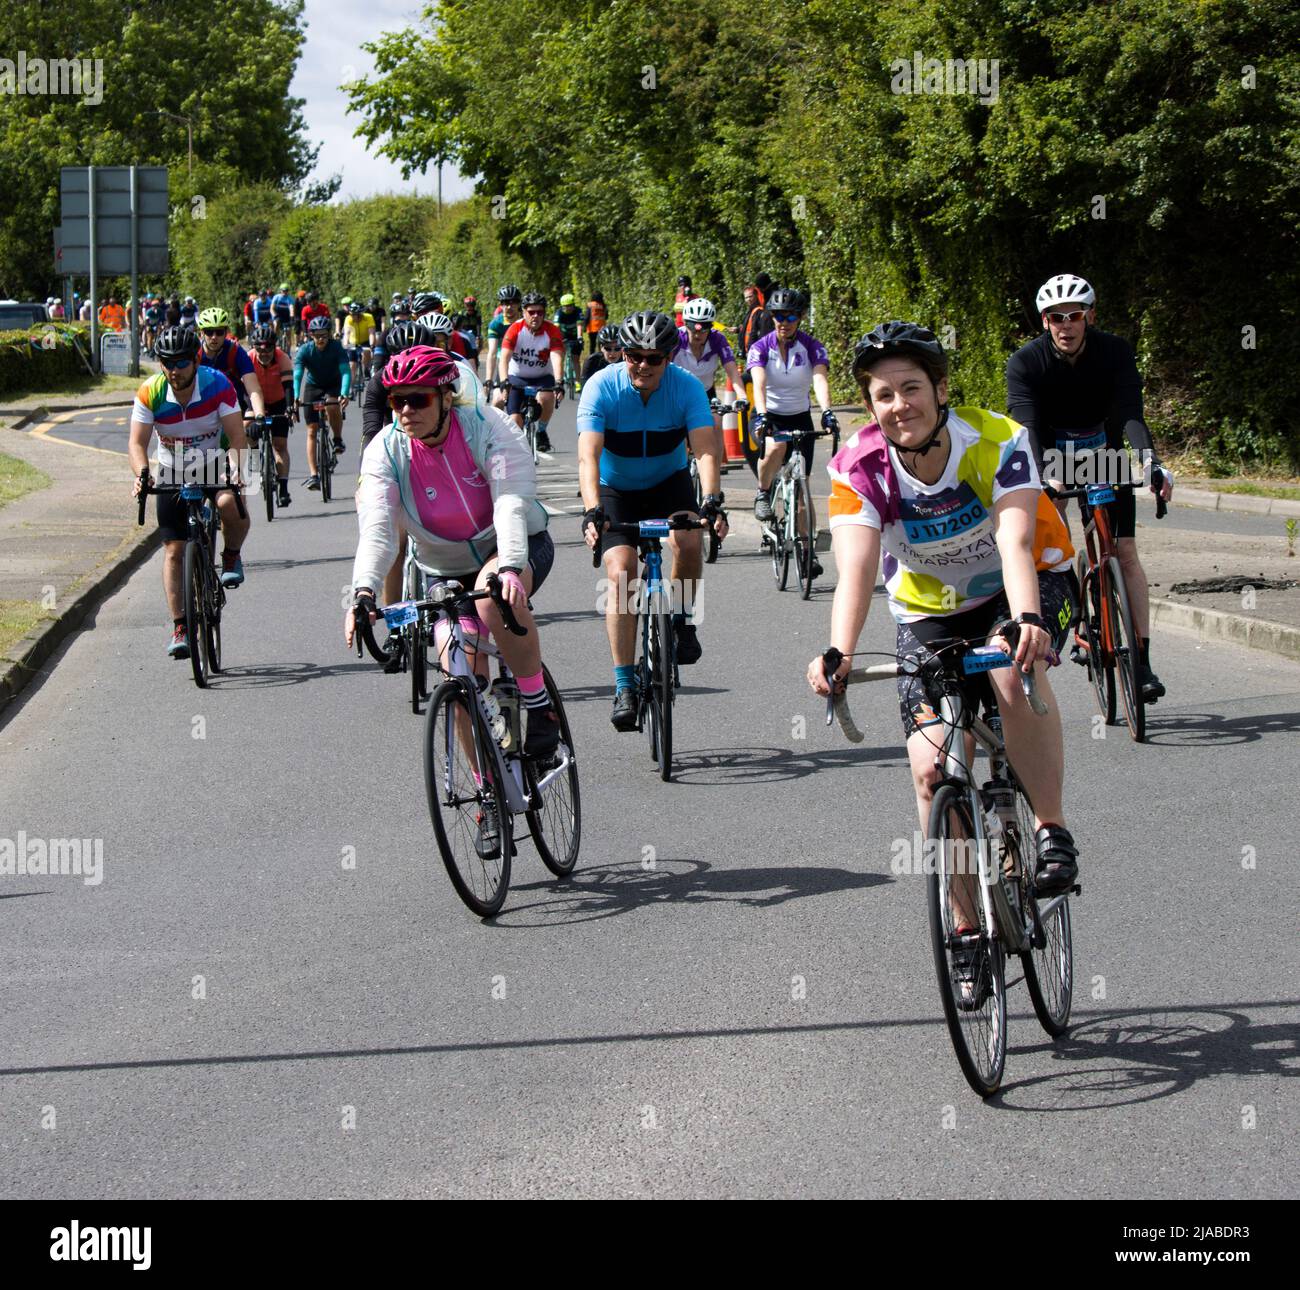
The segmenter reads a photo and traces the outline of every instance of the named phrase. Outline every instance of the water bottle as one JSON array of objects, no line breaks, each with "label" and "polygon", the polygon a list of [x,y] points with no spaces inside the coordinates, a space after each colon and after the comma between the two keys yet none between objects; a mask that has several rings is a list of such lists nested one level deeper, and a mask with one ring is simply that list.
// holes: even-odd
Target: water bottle
[{"label": "water bottle", "polygon": [[508,722],[501,710],[501,706],[497,699],[489,688],[484,697],[484,705],[487,711],[489,728],[493,737],[498,743],[502,743],[508,729]]},{"label": "water bottle", "polygon": [[504,732],[498,739],[503,751],[507,753],[514,753],[520,748],[520,695],[515,677],[502,675],[493,682],[492,691],[504,719]]}]

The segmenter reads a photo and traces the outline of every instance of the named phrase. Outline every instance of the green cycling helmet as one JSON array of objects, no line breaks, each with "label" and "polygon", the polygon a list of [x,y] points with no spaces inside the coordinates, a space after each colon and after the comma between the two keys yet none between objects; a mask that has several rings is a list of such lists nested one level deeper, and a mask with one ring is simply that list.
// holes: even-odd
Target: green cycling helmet
[{"label": "green cycling helmet", "polygon": [[346,296],[341,298],[340,305],[345,306],[349,305],[354,302],[350,296]]},{"label": "green cycling helmet", "polygon": [[197,319],[199,330],[219,328],[229,329],[231,325],[229,314],[225,309],[218,307],[210,307],[200,312]]},{"label": "green cycling helmet", "polygon": [[575,296],[571,293],[566,293],[560,297],[560,306],[572,306],[575,302]]}]

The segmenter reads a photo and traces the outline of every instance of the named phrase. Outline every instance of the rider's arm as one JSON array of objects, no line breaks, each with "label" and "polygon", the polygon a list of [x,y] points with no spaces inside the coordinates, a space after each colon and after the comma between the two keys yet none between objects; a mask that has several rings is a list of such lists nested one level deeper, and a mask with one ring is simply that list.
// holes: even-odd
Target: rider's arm
[{"label": "rider's arm", "polygon": [[1025,488],[1005,494],[994,503],[995,538],[1002,563],[1004,584],[1011,617],[1040,612],[1039,586],[1033,548],[1037,522],[1037,508],[1041,492]]},{"label": "rider's arm", "polygon": [[832,547],[838,572],[838,579],[832,606],[830,644],[847,656],[854,652],[868,613],[879,565],[881,538],[880,530],[860,523],[846,523],[837,525],[832,522]]},{"label": "rider's arm", "polygon": [[265,403],[260,383],[255,373],[249,372],[241,375],[241,382],[250,399],[254,413],[257,417],[263,417],[266,413]]},{"label": "rider's arm", "polygon": [[599,464],[604,445],[605,435],[601,432],[583,429],[580,424],[578,438],[579,480],[584,510],[590,510],[600,507]]},{"label": "rider's arm", "polygon": [[730,360],[723,363],[724,370],[731,382],[734,396],[741,399],[744,395],[744,389],[743,380],[734,357]]},{"label": "rider's arm", "polygon": [[374,452],[363,457],[356,497],[359,535],[352,576],[352,588],[367,587],[373,591],[382,588],[384,577],[398,554],[398,529],[401,513],[399,490],[388,455]]},{"label": "rider's arm", "polygon": [[145,421],[133,416],[130,425],[128,448],[128,457],[132,475],[138,477],[140,473],[148,464],[148,448],[154,427],[152,421]]},{"label": "rider's arm", "polygon": [[1040,476],[1044,469],[1043,447],[1040,441],[1042,422],[1037,399],[1026,370],[1027,358],[1022,357],[1022,351],[1011,356],[1006,365],[1006,375],[1008,415],[1028,431],[1028,442]]},{"label": "rider's arm", "polygon": [[757,415],[766,415],[766,376],[764,367],[760,365],[751,366],[748,370],[753,386],[753,398],[754,410]]},{"label": "rider's arm", "polygon": [[378,374],[373,376],[361,395],[362,432],[361,451],[363,455],[366,446],[384,427],[388,408],[381,378]]},{"label": "rider's arm", "polygon": [[812,379],[813,390],[820,410],[824,412],[830,408],[831,402],[828,380],[828,369],[826,365],[819,364],[814,367]]},{"label": "rider's arm", "polygon": [[351,391],[351,366],[344,349],[341,355],[339,363],[339,369],[341,376],[341,398],[349,398]]},{"label": "rider's arm", "polygon": [[[223,413],[220,419],[222,428],[228,440],[230,453],[235,454],[243,452],[247,447],[247,442],[242,414],[237,405],[234,409]],[[231,456],[232,471],[237,473],[239,464],[237,456]]]},{"label": "rider's arm", "polygon": [[314,342],[308,341],[305,346],[300,346],[295,352],[293,359],[293,398],[295,403],[300,402],[304,371],[303,353],[308,345],[314,348]]},{"label": "rider's arm", "polygon": [[1144,418],[1142,379],[1131,347],[1119,338],[1115,338],[1116,354],[1112,416],[1122,428],[1123,434],[1142,461],[1156,457],[1153,440]]}]

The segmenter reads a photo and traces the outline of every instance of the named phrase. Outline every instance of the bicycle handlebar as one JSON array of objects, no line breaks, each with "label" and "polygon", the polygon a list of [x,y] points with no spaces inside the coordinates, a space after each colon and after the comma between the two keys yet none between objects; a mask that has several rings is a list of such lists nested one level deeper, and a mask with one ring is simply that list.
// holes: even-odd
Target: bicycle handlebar
[{"label": "bicycle handlebar", "polygon": [[[1079,498],[1086,500],[1091,492],[1098,489],[1123,490],[1135,490],[1145,486],[1141,480],[1130,480],[1125,482],[1085,485],[1069,489],[1045,489],[1052,498],[1058,500],[1067,500]],[[1153,484],[1151,488],[1156,497],[1156,519],[1163,519],[1167,513],[1167,504],[1165,499]]]},{"label": "bicycle handlebar", "polygon": [[[666,520],[647,520],[634,523],[608,522],[602,532],[621,533],[631,536],[654,539],[664,536],[670,531],[713,529],[713,522],[696,520],[689,517],[677,517]],[[599,568],[601,556],[599,541],[592,553],[592,568]],[[653,529],[646,531],[642,526],[653,525]],[[585,524],[583,530],[585,535]]]},{"label": "bicycle handlebar", "polygon": [[198,488],[207,496],[213,496],[224,491],[231,491],[235,498],[237,511],[241,519],[247,518],[247,513],[243,503],[239,487],[228,480],[225,484],[215,485],[181,484],[160,486],[152,483],[147,465],[140,473],[139,480],[141,486],[138,495],[138,505],[137,522],[139,526],[144,526],[147,497],[152,494],[179,492],[187,488]]}]

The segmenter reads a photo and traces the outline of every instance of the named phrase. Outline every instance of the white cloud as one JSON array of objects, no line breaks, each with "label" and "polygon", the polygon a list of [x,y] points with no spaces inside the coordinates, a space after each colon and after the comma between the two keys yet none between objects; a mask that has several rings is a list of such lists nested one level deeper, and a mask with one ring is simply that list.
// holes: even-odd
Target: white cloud
[{"label": "white cloud", "polygon": [[[437,191],[437,170],[403,179],[399,164],[371,152],[364,140],[353,136],[360,119],[347,113],[348,97],[338,88],[341,83],[373,73],[373,57],[360,46],[381,34],[417,24],[421,8],[419,0],[346,0],[305,0],[306,41],[291,87],[292,96],[306,100],[303,110],[309,142],[322,145],[312,180],[321,180],[340,171],[344,178],[337,200],[390,192],[435,195]],[[471,193],[473,181],[463,178],[449,164],[443,171],[443,201],[454,201]]]}]

